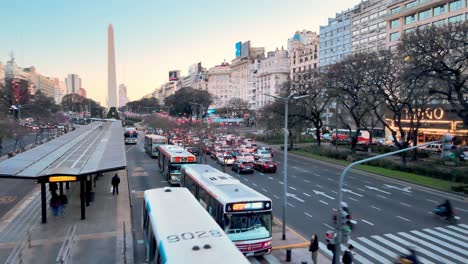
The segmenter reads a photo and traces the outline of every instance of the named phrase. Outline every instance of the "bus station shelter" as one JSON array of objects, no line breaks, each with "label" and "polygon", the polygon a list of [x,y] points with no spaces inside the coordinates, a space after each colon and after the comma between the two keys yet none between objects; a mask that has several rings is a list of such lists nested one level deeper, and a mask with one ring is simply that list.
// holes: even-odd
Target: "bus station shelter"
[{"label": "bus station shelter", "polygon": [[69,182],[80,182],[81,219],[84,220],[86,215],[86,206],[89,206],[93,178],[105,172],[126,169],[126,162],[123,133],[124,133],[121,121],[112,121],[94,122],[87,125],[81,126],[70,132],[32,149],[17,155],[0,163],[0,178],[12,178],[37,181],[41,186],[41,201],[42,223],[47,223],[47,212],[46,183],[57,183],[60,187],[59,192],[63,193],[63,183],[68,188]]}]

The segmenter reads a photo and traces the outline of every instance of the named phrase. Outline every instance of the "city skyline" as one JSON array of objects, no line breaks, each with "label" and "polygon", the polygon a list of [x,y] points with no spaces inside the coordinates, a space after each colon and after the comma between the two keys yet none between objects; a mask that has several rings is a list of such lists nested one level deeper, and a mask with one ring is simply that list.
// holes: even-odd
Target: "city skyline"
[{"label": "city skyline", "polygon": [[195,3],[183,0],[178,3],[155,3],[151,1],[141,1],[138,6],[125,1],[104,1],[97,3],[93,1],[82,1],[76,3],[47,0],[40,3],[32,2],[26,7],[20,3],[11,1],[4,4],[6,11],[4,17],[6,21],[16,21],[12,26],[6,27],[0,46],[0,61],[4,63],[9,59],[8,54],[13,50],[18,63],[21,67],[35,66],[43,75],[64,79],[71,71],[80,75],[89,96],[105,105],[107,92],[107,55],[106,34],[107,26],[112,23],[115,29],[115,56],[119,58],[116,65],[118,83],[125,83],[129,89],[128,97],[133,101],[153,91],[168,80],[168,71],[175,69],[182,71],[182,75],[186,74],[188,66],[200,60],[205,67],[209,68],[219,64],[224,60],[230,62],[235,56],[234,44],[238,41],[251,41],[253,46],[264,47],[268,51],[287,46],[287,40],[292,37],[295,31],[306,29],[319,32],[319,25],[326,25],[328,17],[334,17],[336,13],[350,8],[361,1],[350,1],[334,0],[326,2],[294,0],[290,1],[274,1],[252,3],[242,0],[234,2],[222,3],[207,0]]}]

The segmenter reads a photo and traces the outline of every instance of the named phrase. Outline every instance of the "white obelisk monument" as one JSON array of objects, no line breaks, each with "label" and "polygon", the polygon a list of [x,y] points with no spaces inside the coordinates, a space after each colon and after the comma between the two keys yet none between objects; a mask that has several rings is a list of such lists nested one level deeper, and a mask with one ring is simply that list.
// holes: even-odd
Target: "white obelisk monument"
[{"label": "white obelisk monument", "polygon": [[116,75],[115,58],[114,43],[114,34],[112,24],[110,24],[108,28],[108,97],[108,108],[114,107],[118,107],[117,102],[117,98]]}]

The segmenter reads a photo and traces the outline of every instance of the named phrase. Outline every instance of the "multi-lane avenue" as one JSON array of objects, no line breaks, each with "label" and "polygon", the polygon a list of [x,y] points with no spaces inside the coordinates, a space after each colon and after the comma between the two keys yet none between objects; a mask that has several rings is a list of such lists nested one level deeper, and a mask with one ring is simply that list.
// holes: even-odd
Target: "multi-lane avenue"
[{"label": "multi-lane avenue", "polygon": [[[424,261],[430,263],[466,263],[468,259],[468,206],[467,202],[448,194],[358,171],[352,171],[345,180],[344,201],[348,203],[354,219],[359,221],[352,233],[350,242],[355,246],[356,260],[360,263],[390,263],[410,245],[415,246]],[[344,167],[291,154],[288,160],[288,185],[287,224],[303,236],[308,238],[314,233],[318,234],[322,242],[320,246],[325,254],[330,254],[326,249],[324,235],[327,230],[332,230],[334,226],[332,217],[337,207],[338,179]],[[133,206],[134,225],[139,227],[141,211],[141,195],[143,190],[169,185],[160,174],[155,160],[149,157],[144,151],[141,139],[138,144],[126,147]],[[228,168],[227,172],[252,188],[272,198],[274,217],[282,219],[283,186],[282,165],[279,161],[278,172],[272,174],[255,172],[254,174],[240,175]],[[443,219],[435,218],[431,212],[436,205],[442,203],[447,197],[451,200],[454,208],[461,218],[459,225],[451,226]],[[274,158],[278,161],[282,160],[282,151],[276,151]],[[207,162],[217,168],[222,168],[216,162],[208,157]],[[136,245],[136,256],[143,256],[143,249]],[[141,239],[142,235],[137,233],[135,240]]]}]

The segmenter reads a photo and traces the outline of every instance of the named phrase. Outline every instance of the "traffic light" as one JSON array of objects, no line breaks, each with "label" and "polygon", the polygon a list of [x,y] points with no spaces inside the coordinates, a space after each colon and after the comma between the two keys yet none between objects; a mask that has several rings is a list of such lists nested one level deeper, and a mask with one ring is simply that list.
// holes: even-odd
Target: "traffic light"
[{"label": "traffic light", "polygon": [[442,158],[449,159],[455,159],[456,157],[455,153],[452,152],[452,151],[455,147],[457,140],[458,139],[454,136],[449,134],[445,134],[443,137],[442,142],[442,149],[441,154]]}]

